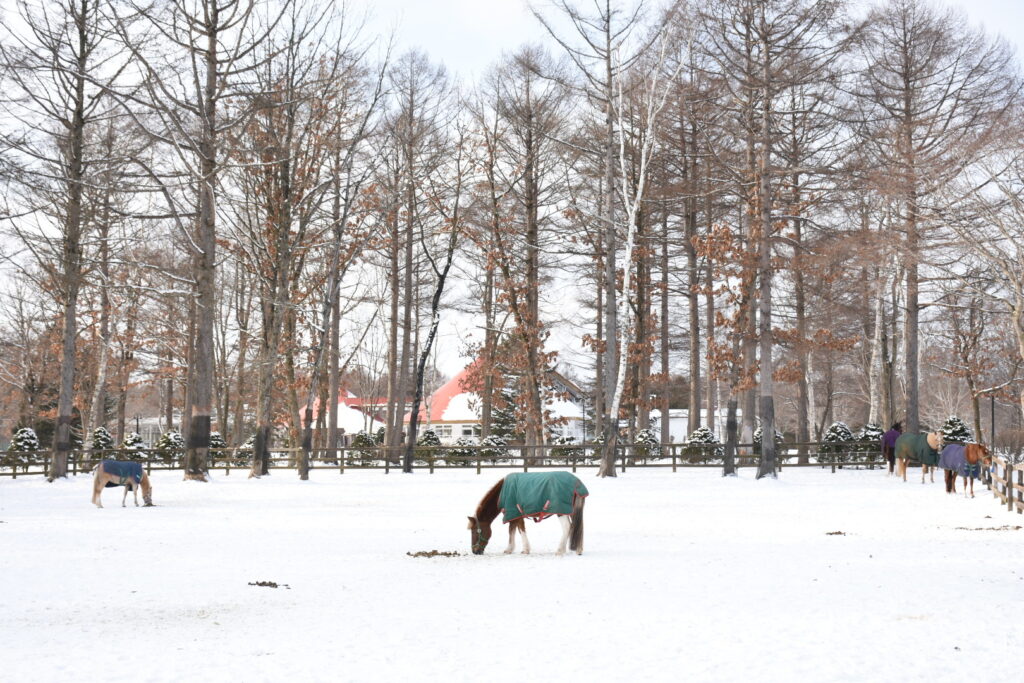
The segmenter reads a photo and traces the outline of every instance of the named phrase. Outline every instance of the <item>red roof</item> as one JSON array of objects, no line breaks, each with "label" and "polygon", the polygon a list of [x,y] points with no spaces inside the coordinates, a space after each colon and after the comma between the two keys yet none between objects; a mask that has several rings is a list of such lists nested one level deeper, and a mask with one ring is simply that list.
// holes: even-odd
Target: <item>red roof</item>
[{"label": "red roof", "polygon": [[[472,363],[438,389],[425,404],[429,403],[430,411],[429,421],[434,422],[442,421],[444,413],[454,397],[466,391],[462,385],[464,379],[472,367]],[[419,420],[424,422],[428,419],[426,413],[426,405],[420,405]],[[408,423],[411,417],[411,410],[403,416],[403,422]]]}]

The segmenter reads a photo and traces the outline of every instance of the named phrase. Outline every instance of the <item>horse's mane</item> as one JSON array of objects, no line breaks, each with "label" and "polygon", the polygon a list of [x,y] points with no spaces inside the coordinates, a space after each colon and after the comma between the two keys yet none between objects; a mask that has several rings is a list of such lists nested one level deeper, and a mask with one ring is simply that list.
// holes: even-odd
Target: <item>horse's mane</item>
[{"label": "horse's mane", "polygon": [[497,501],[502,487],[504,483],[504,478],[502,478],[484,495],[477,507],[475,516],[481,520],[486,509],[492,510],[497,514]]}]

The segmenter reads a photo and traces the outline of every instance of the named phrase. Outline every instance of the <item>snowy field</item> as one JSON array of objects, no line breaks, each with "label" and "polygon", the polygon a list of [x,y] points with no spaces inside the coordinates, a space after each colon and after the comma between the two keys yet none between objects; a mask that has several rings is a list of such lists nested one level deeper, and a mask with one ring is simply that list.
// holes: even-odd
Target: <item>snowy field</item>
[{"label": "snowy field", "polygon": [[[499,523],[485,557],[469,555],[466,518],[501,472],[396,473],[316,471],[308,483],[283,470],[259,481],[217,471],[209,484],[182,482],[180,472],[153,473],[155,508],[120,508],[121,488],[105,491],[105,510],[90,506],[91,481],[85,476],[49,485],[40,478],[0,479],[0,680],[11,681],[125,680],[130,681],[913,681],[1012,680],[1024,648],[1024,530],[983,530],[1024,523],[1002,508],[982,486],[974,500],[944,495],[941,484],[904,483],[875,471],[784,470],[778,481],[754,481],[752,468],[726,480],[715,470],[634,470],[611,480],[580,472],[591,493],[586,509],[585,554],[557,557],[558,523],[527,524],[534,555],[501,555],[507,536]],[[414,558],[407,551],[460,551],[459,557]],[[274,581],[279,588],[249,586],[255,581]]]}]

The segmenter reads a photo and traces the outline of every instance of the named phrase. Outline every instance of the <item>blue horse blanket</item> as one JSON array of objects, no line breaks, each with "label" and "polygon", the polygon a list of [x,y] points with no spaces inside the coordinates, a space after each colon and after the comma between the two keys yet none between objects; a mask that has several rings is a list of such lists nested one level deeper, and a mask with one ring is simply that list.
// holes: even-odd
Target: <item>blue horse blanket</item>
[{"label": "blue horse blanket", "polygon": [[102,460],[102,468],[104,472],[115,476],[119,479],[118,483],[108,482],[105,487],[123,486],[128,485],[130,489],[140,484],[143,476],[142,464],[138,462],[107,460]]},{"label": "blue horse blanket", "polygon": [[977,463],[972,464],[967,462],[966,457],[966,446],[958,444],[948,444],[942,450],[939,462],[939,467],[948,470],[956,471],[959,475],[975,479],[980,478],[981,464]]},{"label": "blue horse blanket", "polygon": [[576,497],[585,497],[589,494],[584,484],[574,475],[568,472],[557,471],[536,473],[514,473],[506,476],[499,496],[498,507],[504,513],[503,522],[507,523],[523,517],[531,518],[538,522],[552,515],[567,515],[572,513],[573,502]]}]

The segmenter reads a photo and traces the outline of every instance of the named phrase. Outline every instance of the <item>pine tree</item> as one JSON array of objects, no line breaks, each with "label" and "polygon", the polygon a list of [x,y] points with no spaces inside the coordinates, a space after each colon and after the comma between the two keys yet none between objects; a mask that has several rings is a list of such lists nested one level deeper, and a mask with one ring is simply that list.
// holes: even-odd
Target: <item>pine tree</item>
[{"label": "pine tree", "polygon": [[108,450],[114,448],[114,440],[112,436],[106,428],[101,426],[93,430],[91,441],[91,450]]},{"label": "pine tree", "polygon": [[485,447],[480,450],[480,458],[489,460],[493,463],[503,462],[507,462],[507,441],[503,436],[493,433],[482,440],[481,445]]},{"label": "pine tree", "polygon": [[451,448],[447,450],[446,461],[449,465],[470,466],[477,453],[476,449],[472,447],[477,445],[477,440],[472,437],[461,437],[456,440]]},{"label": "pine tree", "polygon": [[[359,465],[366,467],[372,466],[377,456],[377,448],[383,441],[378,442],[373,436],[364,431],[358,431],[352,438],[350,449],[351,457],[357,461]],[[377,431],[380,435],[383,428]]]},{"label": "pine tree", "polygon": [[719,460],[724,458],[724,449],[714,432],[704,425],[694,430],[688,437],[686,442],[688,447],[685,453],[690,462],[695,463],[713,459]]},{"label": "pine tree", "polygon": [[31,427],[22,427],[16,431],[2,461],[4,467],[14,468],[19,466],[24,467],[33,463],[35,454],[39,451],[40,445],[36,432]]},{"label": "pine tree", "polygon": [[219,431],[211,431],[210,437],[209,467],[213,467],[217,462],[225,457],[227,445],[226,441]]},{"label": "pine tree", "polygon": [[130,432],[125,438],[121,446],[125,453],[123,457],[129,460],[136,461],[142,461],[146,459],[146,455],[141,451],[145,451],[146,446],[141,437],[137,432]]},{"label": "pine tree", "polygon": [[659,439],[650,428],[645,428],[639,430],[636,434],[634,442],[634,457],[639,458],[660,458],[661,452]]},{"label": "pine tree", "polygon": [[940,430],[943,436],[945,442],[968,443],[973,441],[973,432],[961,418],[951,415],[946,420],[943,424]]},{"label": "pine tree", "polygon": [[179,432],[175,430],[171,430],[162,434],[154,445],[154,449],[161,461],[168,464],[172,463],[178,458],[182,457],[184,450],[184,443],[183,438]]},{"label": "pine tree", "polygon": [[873,460],[879,451],[881,439],[884,434],[883,428],[876,424],[865,424],[856,435],[856,440],[862,443],[858,451],[862,454],[862,459],[865,461]]},{"label": "pine tree", "polygon": [[430,428],[426,428],[417,439],[415,452],[416,460],[424,463],[433,458],[441,458],[445,456],[444,450],[438,448],[441,444],[440,440],[435,431]]},{"label": "pine tree", "polygon": [[831,424],[826,431],[823,437],[823,443],[821,447],[821,453],[835,454],[834,460],[841,463],[850,462],[852,459],[849,454],[849,448],[846,444],[853,440],[853,434],[848,425],[840,420]]},{"label": "pine tree", "polygon": [[557,459],[564,459],[568,465],[574,461],[583,457],[584,453],[583,449],[578,447],[575,437],[571,436],[557,436],[552,439],[552,443],[555,447],[551,451],[551,457]]}]

